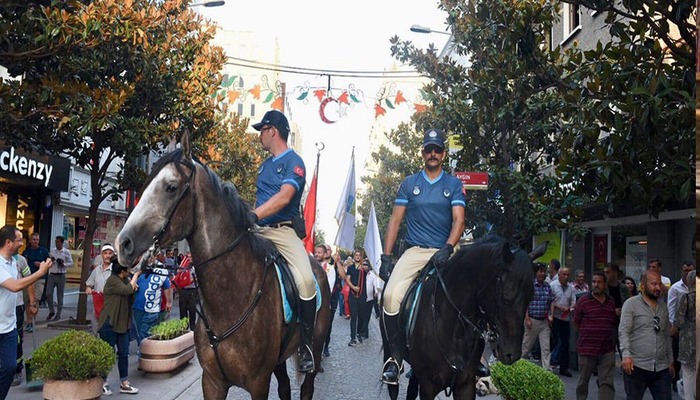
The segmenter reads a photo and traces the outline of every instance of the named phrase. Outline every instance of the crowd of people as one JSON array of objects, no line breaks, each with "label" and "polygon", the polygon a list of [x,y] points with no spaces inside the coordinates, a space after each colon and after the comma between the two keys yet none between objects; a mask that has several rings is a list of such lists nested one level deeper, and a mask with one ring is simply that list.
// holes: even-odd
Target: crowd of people
[{"label": "crowd of people", "polygon": [[614,262],[608,263],[602,271],[594,271],[590,288],[585,284],[585,276],[581,270],[576,271],[574,282],[569,282],[570,269],[560,266],[559,260],[553,259],[548,264],[534,263],[534,296],[528,307],[525,318],[525,331],[522,348],[522,358],[528,357],[537,342],[540,349],[530,359],[540,358],[542,368],[548,369],[558,366],[560,376],[570,377],[569,343],[571,323],[577,331],[576,353],[578,357],[579,378],[576,391],[577,400],[587,399],[590,377],[596,373],[600,399],[614,399],[615,357],[619,358],[627,400],[642,399],[647,388],[655,399],[670,399],[679,379],[683,382],[685,399],[695,399],[696,390],[695,303],[696,276],[694,263],[689,261],[682,263],[682,278],[671,286],[671,280],[661,274],[662,261],[654,258],[649,261],[647,270],[643,272],[638,286],[632,277],[622,275],[620,267]]}]

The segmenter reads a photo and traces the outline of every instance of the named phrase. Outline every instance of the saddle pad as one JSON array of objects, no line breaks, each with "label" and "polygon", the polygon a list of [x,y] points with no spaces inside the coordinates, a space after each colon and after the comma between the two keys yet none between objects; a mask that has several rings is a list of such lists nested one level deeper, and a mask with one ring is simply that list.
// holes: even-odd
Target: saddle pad
[{"label": "saddle pad", "polygon": [[415,326],[415,319],[418,309],[419,300],[421,296],[424,283],[435,274],[435,269],[428,266],[429,270],[422,272],[413,284],[409,288],[407,295],[404,300],[404,303],[401,308],[404,313],[408,313],[408,318],[405,319],[405,337],[408,339]]},{"label": "saddle pad", "polygon": [[[281,271],[281,267],[278,262],[274,262],[275,270],[280,284],[280,288],[282,303],[282,308],[284,315],[284,320],[286,324],[290,324],[294,319],[296,315],[290,302],[286,291],[283,276]],[[316,312],[320,309],[322,301],[320,288],[317,280],[315,274],[312,274],[317,295],[316,298]],[[293,280],[292,274],[287,275]],[[291,283],[295,284],[294,282]]]}]

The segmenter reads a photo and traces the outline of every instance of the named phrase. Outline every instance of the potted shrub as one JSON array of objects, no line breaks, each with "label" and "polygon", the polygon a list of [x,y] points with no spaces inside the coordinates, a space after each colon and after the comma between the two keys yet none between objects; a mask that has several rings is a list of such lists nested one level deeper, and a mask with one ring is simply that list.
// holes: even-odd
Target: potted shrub
[{"label": "potted shrub", "polygon": [[491,378],[493,383],[499,390],[502,397],[507,400],[527,400],[531,399],[546,400],[560,400],[564,399],[565,391],[563,382],[554,374],[530,362],[521,359],[509,366],[503,364],[499,361],[491,367]]},{"label": "potted shrub", "polygon": [[116,361],[115,351],[104,341],[84,331],[70,330],[48,340],[38,347],[32,356],[31,363],[35,376],[44,379],[43,397],[50,400],[77,399],[95,399],[100,397],[102,393],[103,376],[107,376]]},{"label": "potted shrub", "polygon": [[194,334],[189,328],[188,318],[174,319],[165,321],[155,326],[150,330],[151,336],[141,342],[139,366],[144,372],[159,373],[169,372],[173,371],[193,358],[195,353]]}]

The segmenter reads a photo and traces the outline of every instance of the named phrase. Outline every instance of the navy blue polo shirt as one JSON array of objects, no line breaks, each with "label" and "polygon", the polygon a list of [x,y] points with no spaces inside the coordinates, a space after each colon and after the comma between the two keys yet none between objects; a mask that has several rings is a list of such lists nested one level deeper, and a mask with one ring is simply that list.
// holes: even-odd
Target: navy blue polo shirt
[{"label": "navy blue polo shirt", "polygon": [[461,207],[466,207],[466,200],[462,188],[462,182],[457,178],[447,174],[443,171],[437,178],[431,181],[423,170],[406,178],[399,188],[395,201],[395,206],[406,206],[406,211],[405,215],[407,230],[406,240],[409,245],[436,248],[440,248],[447,242],[452,226],[452,208],[456,206]]},{"label": "navy blue polo shirt", "polygon": [[256,199],[255,208],[263,204],[276,194],[280,192],[282,185],[286,184],[290,185],[295,189],[295,193],[289,204],[277,213],[259,221],[261,226],[282,222],[290,221],[299,214],[300,204],[303,190],[305,186],[305,166],[303,161],[299,155],[295,153],[292,149],[290,149],[275,157],[271,157],[264,161],[258,171]]},{"label": "navy blue polo shirt", "polygon": [[35,249],[28,246],[23,253],[23,255],[26,259],[32,273],[34,273],[40,269],[33,264],[37,261],[42,262],[49,258],[49,251],[45,248],[40,246]]}]

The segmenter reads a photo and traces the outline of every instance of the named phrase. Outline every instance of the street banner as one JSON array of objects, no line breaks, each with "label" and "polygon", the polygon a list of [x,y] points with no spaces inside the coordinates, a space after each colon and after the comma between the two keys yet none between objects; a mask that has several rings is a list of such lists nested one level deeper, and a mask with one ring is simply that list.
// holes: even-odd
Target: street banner
[{"label": "street banner", "polygon": [[335,215],[335,219],[339,222],[339,227],[334,244],[342,248],[350,250],[354,249],[355,225],[355,207],[356,193],[355,176],[354,153],[354,147],[353,149],[350,166],[343,190],[340,199]]},{"label": "street banner", "polygon": [[381,263],[382,246],[380,236],[374,204],[372,200],[364,244],[364,247],[369,261],[374,271],[378,274]]},{"label": "street banner", "polygon": [[314,254],[315,238],[315,225],[317,197],[318,162],[313,172],[314,173],[309,192],[308,192],[304,208],[304,215],[306,235],[305,239],[303,240],[305,248],[309,254]]}]

